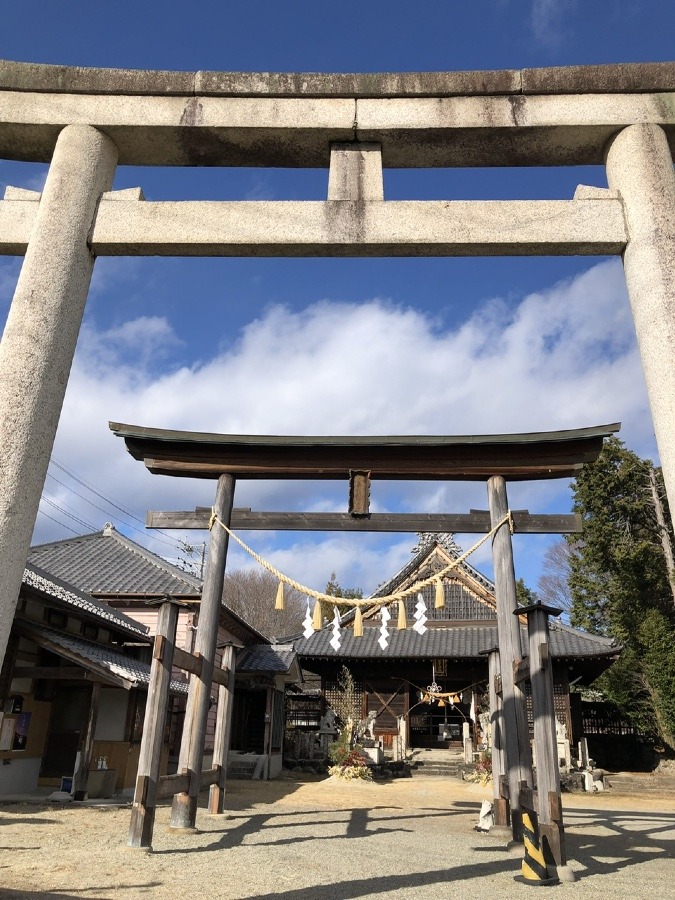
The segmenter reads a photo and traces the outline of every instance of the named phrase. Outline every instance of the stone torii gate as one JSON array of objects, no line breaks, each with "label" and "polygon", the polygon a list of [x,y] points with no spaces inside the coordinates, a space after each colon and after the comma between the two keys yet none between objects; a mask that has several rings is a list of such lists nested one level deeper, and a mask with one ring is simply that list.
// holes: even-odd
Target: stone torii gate
[{"label": "stone torii gate", "polygon": [[[212,771],[202,771],[206,725],[230,528],[315,530],[492,532],[500,664],[497,670],[491,653],[491,688],[500,698],[491,703],[491,713],[499,719],[492,736],[504,781],[495,779],[497,823],[505,827],[510,812],[514,838],[520,838],[522,797],[533,797],[533,774],[525,696],[520,683],[529,676],[532,686],[536,754],[539,762],[537,803],[548,841],[558,865],[565,865],[551,670],[547,665],[547,612],[545,607],[532,607],[528,612],[529,655],[521,645],[510,527],[523,533],[555,533],[580,531],[579,517],[509,513],[506,481],[570,477],[599,455],[604,437],[618,430],[618,425],[559,432],[493,436],[319,437],[240,436],[173,431],[111,423],[112,432],[124,439],[128,451],[153,474],[218,480],[213,509],[173,513],[148,513],[150,527],[212,529],[195,647],[201,660],[198,671],[192,668],[177,774],[159,778],[159,742],[151,751],[152,735],[161,734],[164,709],[148,709],[144,731],[130,835],[130,846],[151,846],[155,796],[175,785],[170,826],[182,830],[195,828],[199,790],[211,783],[210,812],[223,812],[227,728],[220,729],[215,755],[223,764]],[[370,513],[371,480],[398,480],[487,480],[489,511],[449,515]],[[341,479],[349,482],[349,510],[346,514],[232,511],[236,479]],[[171,660],[164,659],[164,684],[168,680]],[[227,715],[218,708],[219,722]]]},{"label": "stone torii gate", "polygon": [[[675,315],[675,190],[671,146],[675,139],[675,63],[470,72],[344,75],[197,73],[110,70],[0,62],[0,158],[50,163],[43,194],[9,188],[0,204],[0,254],[25,256],[0,348],[0,661],[4,655],[95,259],[100,255],[295,256],[622,255],[671,509],[675,509]],[[604,165],[610,189],[579,187],[573,199],[552,201],[386,201],[383,188],[382,167]],[[144,202],[141,190],[110,192],[117,165],[327,167],[329,196],[326,202]]]}]

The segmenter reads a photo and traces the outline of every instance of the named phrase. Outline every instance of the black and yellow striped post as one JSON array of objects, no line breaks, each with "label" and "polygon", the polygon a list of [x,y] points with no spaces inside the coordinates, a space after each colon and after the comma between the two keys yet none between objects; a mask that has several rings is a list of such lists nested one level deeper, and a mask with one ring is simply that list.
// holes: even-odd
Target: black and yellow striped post
[{"label": "black and yellow striped post", "polygon": [[550,876],[541,845],[536,813],[526,809],[522,809],[522,831],[525,853],[522,863],[521,875],[515,876],[515,880],[521,883],[536,886],[554,885],[559,883],[559,878]]}]

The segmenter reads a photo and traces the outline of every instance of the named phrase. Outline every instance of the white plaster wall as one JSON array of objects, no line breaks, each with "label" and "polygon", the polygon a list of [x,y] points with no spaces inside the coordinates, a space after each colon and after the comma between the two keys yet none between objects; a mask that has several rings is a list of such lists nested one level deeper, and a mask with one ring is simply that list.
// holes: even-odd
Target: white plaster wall
[{"label": "white plaster wall", "polygon": [[0,796],[31,792],[37,790],[39,774],[41,763],[41,758],[30,758],[24,759],[14,758],[9,761],[9,765],[0,764]]}]

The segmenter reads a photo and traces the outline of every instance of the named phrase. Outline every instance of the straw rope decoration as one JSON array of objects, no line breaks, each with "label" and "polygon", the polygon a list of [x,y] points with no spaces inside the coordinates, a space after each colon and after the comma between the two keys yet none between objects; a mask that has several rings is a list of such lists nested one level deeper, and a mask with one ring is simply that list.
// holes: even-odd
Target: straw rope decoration
[{"label": "straw rope decoration", "polygon": [[398,601],[398,629],[407,629],[407,624],[404,601],[407,597],[419,592],[426,586],[435,585],[435,608],[441,608],[445,606],[444,588],[442,582],[443,577],[463,562],[507,522],[512,535],[514,528],[512,515],[510,509],[497,524],[469,549],[438,572],[400,591],[380,597],[360,599],[354,598],[338,598],[312,589],[288,577],[252,549],[220,519],[213,508],[209,523],[209,531],[216,524],[220,525],[234,541],[264,568],[276,577],[279,581],[275,604],[275,609],[284,610],[284,585],[295,588],[299,592],[316,601],[311,619],[313,629],[318,632],[322,627],[321,601],[336,605],[355,607],[354,637],[362,636],[363,630],[361,607],[368,607],[381,610]]}]

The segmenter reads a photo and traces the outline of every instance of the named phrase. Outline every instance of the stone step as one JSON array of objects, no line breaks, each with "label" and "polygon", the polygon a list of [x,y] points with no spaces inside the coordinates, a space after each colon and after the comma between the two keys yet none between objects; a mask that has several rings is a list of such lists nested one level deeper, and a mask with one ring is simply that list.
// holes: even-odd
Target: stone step
[{"label": "stone step", "polygon": [[675,776],[656,775],[645,773],[618,773],[606,775],[605,780],[605,785],[615,793],[639,794],[644,793],[661,793],[668,794],[675,793]]},{"label": "stone step", "polygon": [[429,763],[419,763],[413,764],[411,768],[414,776],[459,777],[459,763]]}]

